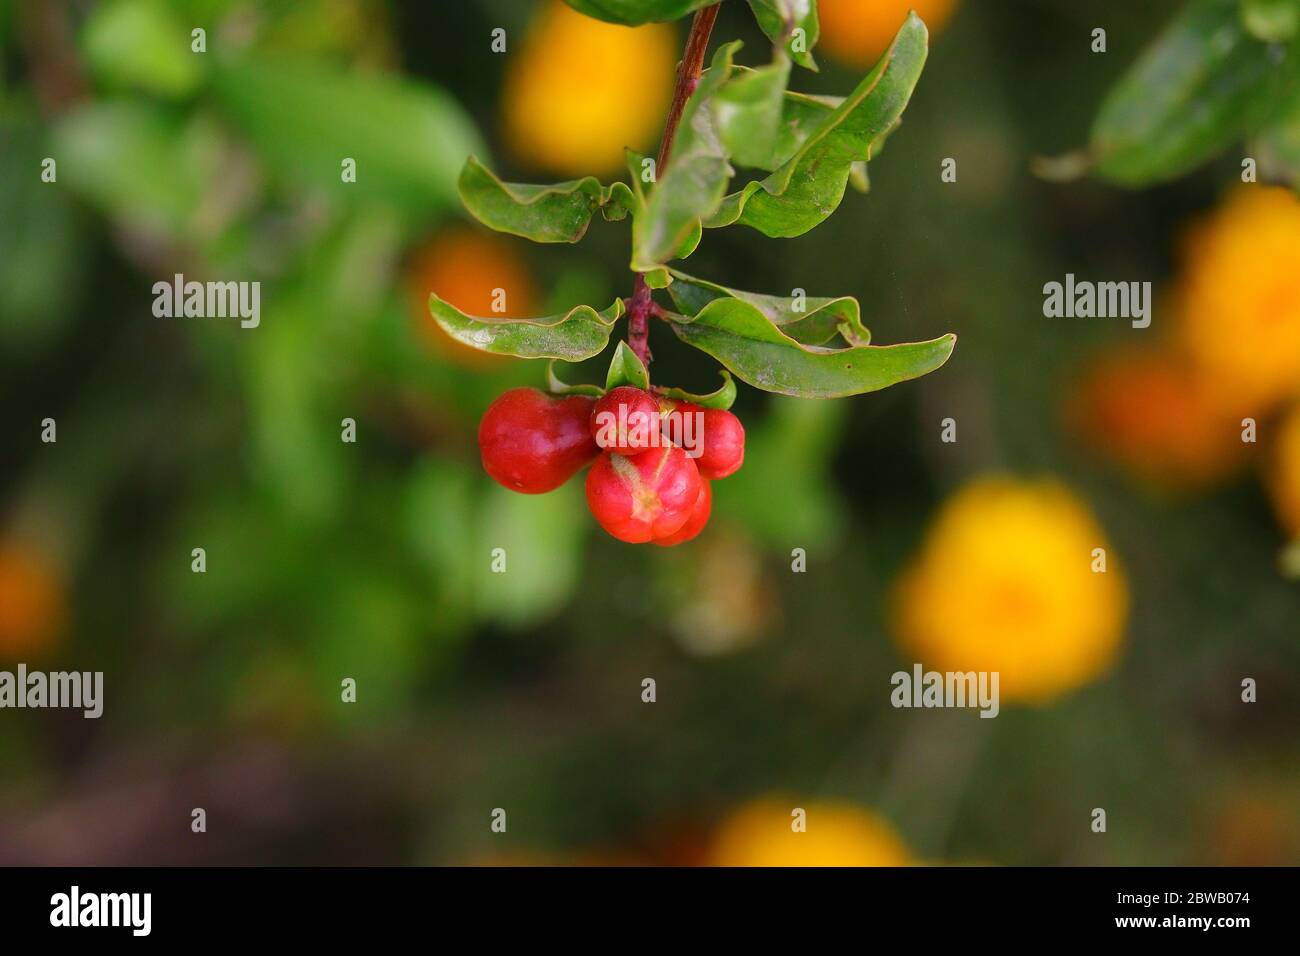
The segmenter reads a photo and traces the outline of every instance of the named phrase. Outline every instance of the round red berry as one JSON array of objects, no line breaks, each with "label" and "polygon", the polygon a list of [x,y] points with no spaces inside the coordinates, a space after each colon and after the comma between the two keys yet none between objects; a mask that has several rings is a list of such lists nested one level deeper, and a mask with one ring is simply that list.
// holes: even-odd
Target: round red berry
[{"label": "round red berry", "polygon": [[596,401],[590,420],[591,434],[601,448],[628,456],[638,455],[659,444],[660,422],[658,400],[648,392],[632,386],[621,386],[613,389]]},{"label": "round red berry", "polygon": [[586,491],[589,508],[600,525],[615,538],[630,543],[642,543],[672,535],[683,527],[693,514],[700,493],[701,481],[695,465],[682,449],[673,445],[664,445],[631,458],[610,452],[602,452],[587,476]]},{"label": "round red berry", "polygon": [[702,477],[713,480],[727,477],[739,469],[744,461],[744,429],[739,419],[730,411],[718,409],[706,409],[692,403],[680,402],[663,417],[665,434],[691,454]]},{"label": "round red berry", "polygon": [[480,423],[478,437],[483,465],[488,474],[507,489],[529,494],[549,492],[563,484],[599,452],[591,436],[588,425],[594,400],[581,396],[554,398],[537,389],[520,387],[505,392],[490,405]]},{"label": "round red berry", "polygon": [[679,530],[667,536],[655,539],[653,543],[660,546],[669,547],[689,541],[698,536],[707,524],[711,514],[712,498],[711,483],[706,479],[701,478],[701,488],[690,517]]}]

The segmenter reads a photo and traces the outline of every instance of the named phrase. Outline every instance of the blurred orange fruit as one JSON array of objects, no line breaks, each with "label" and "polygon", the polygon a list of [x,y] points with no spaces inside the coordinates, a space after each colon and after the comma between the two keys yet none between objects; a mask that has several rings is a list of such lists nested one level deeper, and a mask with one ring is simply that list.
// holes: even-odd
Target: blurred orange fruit
[{"label": "blurred orange fruit", "polygon": [[793,830],[795,804],[769,797],[754,801],[741,807],[724,820],[714,835],[707,861],[709,865],[751,867],[784,866],[900,866],[909,864],[909,854],[903,842],[887,824],[870,812],[854,804],[832,801],[803,804],[806,830],[802,833]]},{"label": "blurred orange fruit", "polygon": [[58,636],[64,614],[64,597],[61,583],[55,571],[29,550],[10,542],[0,542],[0,658],[17,659],[24,655],[43,650]]},{"label": "blurred orange fruit", "polygon": [[673,28],[665,24],[650,24],[634,28],[606,23],[578,13],[559,0],[550,0],[540,11],[518,51],[507,63],[503,98],[505,138],[518,159],[532,168],[566,176],[599,175],[623,169],[625,147],[646,148],[655,141],[666,115],[675,78],[676,44]]},{"label": "blurred orange fruit", "polygon": [[[998,672],[1001,701],[1043,702],[1094,679],[1112,665],[1120,645],[1127,614],[1128,596],[1125,578],[1107,539],[1088,508],[1058,482],[986,478],[967,485],[945,503],[934,520],[920,552],[900,578],[895,596],[895,634],[903,650],[931,669],[956,672]],[[1105,548],[1106,571],[1094,571],[1094,550]]]},{"label": "blurred orange fruit", "polygon": [[443,232],[415,252],[408,273],[408,283],[413,311],[424,338],[439,354],[461,364],[479,366],[499,361],[502,357],[479,351],[454,339],[433,319],[428,306],[429,294],[434,293],[467,315],[481,317],[496,316],[522,318],[535,316],[537,295],[528,267],[514,252],[506,239],[458,227]]},{"label": "blurred orange fruit", "polygon": [[1273,451],[1273,464],[1269,482],[1274,504],[1282,525],[1290,535],[1300,538],[1300,405],[1289,413],[1281,425],[1276,446]]},{"label": "blurred orange fruit", "polygon": [[931,34],[936,33],[948,19],[956,5],[956,0],[818,0],[820,27],[819,50],[824,50],[835,59],[852,66],[872,66],[893,40],[910,11],[914,10],[925,23]]},{"label": "blurred orange fruit", "polygon": [[1224,407],[1259,418],[1286,399],[1300,394],[1300,200],[1290,189],[1251,184],[1233,190],[1217,210],[1189,229],[1183,242],[1183,263],[1177,288],[1177,317],[1180,339]]},{"label": "blurred orange fruit", "polygon": [[1180,353],[1164,349],[1119,351],[1102,356],[1087,371],[1074,390],[1067,412],[1073,426],[1092,445],[1147,481],[1166,488],[1204,487],[1226,476],[1243,461],[1248,445],[1242,442],[1240,418],[1219,406],[1196,368]]}]

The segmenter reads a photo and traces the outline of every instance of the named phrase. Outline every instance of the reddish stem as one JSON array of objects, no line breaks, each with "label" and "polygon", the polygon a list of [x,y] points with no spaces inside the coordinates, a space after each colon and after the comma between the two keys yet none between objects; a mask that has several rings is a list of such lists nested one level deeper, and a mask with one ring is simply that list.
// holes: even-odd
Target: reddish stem
[{"label": "reddish stem", "polygon": [[[662,137],[655,168],[656,181],[661,177],[668,160],[686,104],[698,85],[709,38],[718,14],[718,3],[695,12],[685,50],[679,66],[672,101]],[[647,285],[643,274],[638,273],[634,282],[633,293],[628,302],[628,345],[648,368],[652,358],[648,343],[649,317],[662,315],[662,310],[653,302],[652,291]]]}]

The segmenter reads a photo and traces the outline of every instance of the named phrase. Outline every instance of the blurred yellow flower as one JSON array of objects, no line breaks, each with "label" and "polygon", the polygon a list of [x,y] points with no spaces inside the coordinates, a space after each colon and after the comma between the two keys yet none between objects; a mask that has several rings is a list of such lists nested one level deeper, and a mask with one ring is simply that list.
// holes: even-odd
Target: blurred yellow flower
[{"label": "blurred yellow flower", "polygon": [[434,293],[467,315],[527,318],[535,315],[537,294],[527,264],[515,254],[509,240],[464,228],[454,228],[441,233],[414,253],[407,275],[411,311],[425,339],[435,351],[461,364],[476,366],[503,361],[501,357],[478,351],[455,340],[431,317],[428,304],[430,293]]},{"label": "blurred yellow flower", "polygon": [[[986,478],[969,484],[945,504],[932,525],[920,553],[900,579],[895,597],[895,632],[903,649],[926,666],[942,671],[999,671],[1001,701],[1043,702],[1091,680],[1110,667],[1118,651],[1127,614],[1127,585],[1107,540],[1089,510],[1059,482]],[[1097,548],[1105,549],[1106,571],[1095,571]]]},{"label": "blurred yellow flower", "polygon": [[1300,394],[1300,200],[1290,189],[1251,184],[1235,189],[1217,210],[1187,231],[1183,251],[1183,265],[1177,289],[1177,314],[1181,340],[1224,406],[1259,417],[1288,397]]},{"label": "blurred yellow flower", "polygon": [[1252,446],[1242,442],[1240,418],[1219,406],[1195,367],[1174,349],[1118,350],[1095,359],[1073,389],[1066,406],[1070,425],[1090,444],[1142,478],[1163,488],[1204,487],[1228,475],[1243,461]]},{"label": "blurred yellow flower", "polygon": [[[776,866],[899,866],[909,864],[909,855],[903,843],[890,827],[870,812],[853,804],[838,802],[811,803],[799,805],[769,797],[749,803],[725,819],[714,836],[708,856],[708,865],[753,867]],[[806,811],[804,832],[795,832],[792,827],[796,805]]]},{"label": "blurred yellow flower", "polygon": [[1290,535],[1300,538],[1300,406],[1296,406],[1281,424],[1277,444],[1273,451],[1274,456],[1270,484],[1274,504],[1282,525]]},{"label": "blurred yellow flower", "polygon": [[674,29],[663,23],[632,28],[610,24],[580,14],[558,0],[551,0],[540,13],[518,51],[507,64],[503,97],[505,136],[513,152],[527,166],[562,175],[606,174],[623,168],[625,147],[646,148],[654,142],[665,118],[675,77],[676,54]]},{"label": "blurred yellow flower", "polygon": [[956,5],[956,0],[818,0],[820,27],[819,50],[823,49],[832,57],[852,66],[871,66],[886,49],[903,23],[909,11],[914,10],[932,33],[936,33],[948,19]]},{"label": "blurred yellow flower", "polygon": [[61,583],[55,571],[31,551],[12,542],[0,542],[0,659],[18,660],[24,656],[44,650],[58,635],[63,618],[64,602]]}]

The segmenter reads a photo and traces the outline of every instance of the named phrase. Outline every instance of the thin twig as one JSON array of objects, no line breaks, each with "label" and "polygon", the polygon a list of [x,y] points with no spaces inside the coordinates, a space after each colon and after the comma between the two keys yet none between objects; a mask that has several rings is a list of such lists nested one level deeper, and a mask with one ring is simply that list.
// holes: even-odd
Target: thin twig
[{"label": "thin twig", "polygon": [[[698,86],[708,43],[718,12],[718,3],[695,12],[685,50],[679,66],[672,101],[662,137],[655,169],[656,181],[661,177],[668,160],[686,104]],[[628,345],[647,367],[653,358],[648,345],[649,317],[662,315],[662,310],[654,302],[643,274],[637,273],[632,295],[628,301]]]}]

